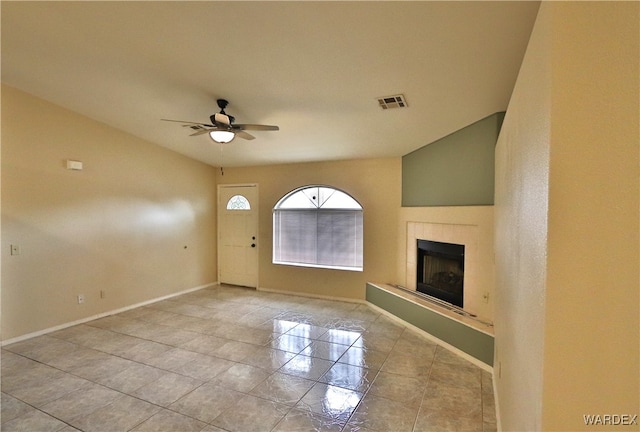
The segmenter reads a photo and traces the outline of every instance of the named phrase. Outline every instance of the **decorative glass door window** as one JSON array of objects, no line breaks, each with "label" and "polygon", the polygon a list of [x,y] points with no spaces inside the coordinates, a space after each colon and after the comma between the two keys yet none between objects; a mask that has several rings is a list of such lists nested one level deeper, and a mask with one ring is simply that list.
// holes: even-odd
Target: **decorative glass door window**
[{"label": "decorative glass door window", "polygon": [[251,209],[249,201],[245,197],[241,195],[235,195],[231,197],[227,203],[226,208],[228,210],[249,210]]}]

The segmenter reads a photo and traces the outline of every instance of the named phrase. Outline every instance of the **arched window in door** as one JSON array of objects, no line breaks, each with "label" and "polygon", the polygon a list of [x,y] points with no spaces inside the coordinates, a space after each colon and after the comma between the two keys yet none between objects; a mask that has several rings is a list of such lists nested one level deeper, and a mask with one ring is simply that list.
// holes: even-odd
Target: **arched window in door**
[{"label": "arched window in door", "polygon": [[249,201],[245,197],[241,195],[234,195],[228,200],[226,207],[227,210],[250,210],[251,208]]},{"label": "arched window in door", "polygon": [[329,186],[314,185],[303,187],[290,192],[277,202],[273,210],[273,263],[280,264],[359,271],[363,271],[363,208],[354,198],[344,192]]}]

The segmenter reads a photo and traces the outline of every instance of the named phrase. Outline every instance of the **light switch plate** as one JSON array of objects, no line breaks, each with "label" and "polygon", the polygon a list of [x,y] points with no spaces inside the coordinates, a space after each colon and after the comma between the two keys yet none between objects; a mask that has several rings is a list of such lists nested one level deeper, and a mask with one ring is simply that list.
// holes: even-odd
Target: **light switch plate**
[{"label": "light switch plate", "polygon": [[82,170],[83,168],[83,163],[80,161],[72,160],[68,159],[67,161],[66,159],[66,168],[70,170]]}]

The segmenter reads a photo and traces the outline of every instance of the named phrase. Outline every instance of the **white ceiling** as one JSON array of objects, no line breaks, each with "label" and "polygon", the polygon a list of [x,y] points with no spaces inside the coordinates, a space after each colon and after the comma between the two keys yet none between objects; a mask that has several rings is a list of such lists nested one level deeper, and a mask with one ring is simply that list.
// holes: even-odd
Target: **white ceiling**
[{"label": "white ceiling", "polygon": [[[2,82],[157,144],[216,166],[241,166],[310,161],[401,156],[487,116],[506,110],[540,2],[403,2],[335,1],[307,2],[1,2]],[[207,122],[210,115],[218,111],[217,97],[231,101],[227,111],[240,123],[279,124],[280,132],[251,132],[257,138],[251,142],[237,138],[223,149],[204,135],[189,138],[190,130],[177,123],[161,122],[162,118]],[[403,93],[410,107],[403,109],[381,110],[376,97]]]}]

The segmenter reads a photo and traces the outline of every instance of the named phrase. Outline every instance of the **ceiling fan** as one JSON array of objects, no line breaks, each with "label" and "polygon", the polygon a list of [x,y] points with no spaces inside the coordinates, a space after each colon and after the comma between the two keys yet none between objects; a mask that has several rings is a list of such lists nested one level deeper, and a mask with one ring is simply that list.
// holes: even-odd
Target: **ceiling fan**
[{"label": "ceiling fan", "polygon": [[248,140],[254,140],[254,136],[246,132],[246,130],[265,131],[275,131],[280,130],[278,126],[269,125],[247,124],[235,124],[235,117],[225,114],[225,109],[229,103],[226,99],[218,99],[217,104],[221,111],[210,116],[211,124],[178,120],[162,119],[160,120],[182,123],[184,127],[188,127],[195,131],[189,136],[196,136],[208,133],[215,142],[222,143],[227,143],[233,140],[236,136]]}]

